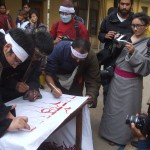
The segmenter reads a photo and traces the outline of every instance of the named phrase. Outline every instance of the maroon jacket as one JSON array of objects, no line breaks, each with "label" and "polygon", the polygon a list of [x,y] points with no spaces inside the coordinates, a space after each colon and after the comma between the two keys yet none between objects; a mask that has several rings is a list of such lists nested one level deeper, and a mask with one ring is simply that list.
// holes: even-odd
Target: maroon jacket
[{"label": "maroon jacket", "polygon": [[10,29],[8,26],[8,21],[9,23],[11,27],[11,28],[15,28],[15,26],[12,19],[10,15],[2,14],[0,12],[0,29],[4,29],[4,31],[6,31]]}]

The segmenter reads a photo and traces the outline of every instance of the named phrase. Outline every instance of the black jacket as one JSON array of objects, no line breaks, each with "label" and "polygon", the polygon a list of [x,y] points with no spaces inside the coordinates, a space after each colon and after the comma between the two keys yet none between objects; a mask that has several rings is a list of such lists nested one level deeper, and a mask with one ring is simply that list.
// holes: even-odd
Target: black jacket
[{"label": "black jacket", "polygon": [[[105,18],[102,22],[100,27],[100,31],[98,37],[99,40],[103,43],[105,43],[104,48],[103,54],[101,55],[107,55],[105,56],[101,56],[109,59],[106,61],[108,62],[104,63],[104,67],[106,68],[107,67],[111,64],[112,59],[111,54],[111,49],[113,45],[113,39],[109,40],[111,39],[105,39],[105,35],[110,31],[116,31],[117,33],[124,34],[128,34],[132,33],[131,25],[131,21],[132,19],[133,13],[130,13],[128,18],[125,21],[121,22],[120,21],[117,16],[117,13],[119,12],[114,12],[112,13]],[[101,61],[100,59],[99,61]]]},{"label": "black jacket", "polygon": [[[1,93],[1,86],[0,88],[0,137],[3,136],[3,135],[6,131],[10,125],[12,121],[12,119],[7,119],[6,117],[8,114],[11,108],[12,107],[6,107],[3,102],[2,100]],[[0,82],[1,80],[1,73],[3,69],[3,65],[4,61],[2,60],[4,60],[2,55],[0,51]]]},{"label": "black jacket", "polygon": [[[13,99],[24,95],[26,93],[21,93],[17,92],[16,87],[16,86],[18,82],[22,82],[23,80],[24,75],[26,71],[27,70],[30,63],[31,59],[28,58],[25,62],[21,64],[16,68],[15,69],[11,67],[8,68],[4,68],[1,76],[2,82],[2,97],[4,102],[6,102]],[[38,90],[40,85],[39,83],[40,67],[41,62],[39,61],[34,61],[32,69],[30,73],[27,82],[26,80],[26,84],[28,84],[30,88],[30,89],[34,89]]]}]

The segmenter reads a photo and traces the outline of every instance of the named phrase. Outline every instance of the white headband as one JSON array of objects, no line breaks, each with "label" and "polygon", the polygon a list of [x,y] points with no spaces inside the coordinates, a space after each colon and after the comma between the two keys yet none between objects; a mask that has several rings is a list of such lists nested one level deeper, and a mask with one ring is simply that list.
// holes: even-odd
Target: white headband
[{"label": "white headband", "polygon": [[69,13],[75,13],[75,11],[73,7],[70,7],[60,6],[59,11]]},{"label": "white headband", "polygon": [[17,57],[23,62],[27,59],[28,55],[29,56],[23,48],[16,43],[10,35],[9,33],[7,34],[5,34],[5,38],[6,42],[11,44],[12,46],[12,50]]},{"label": "white headband", "polygon": [[82,54],[78,52],[74,49],[73,48],[71,45],[71,50],[72,54],[78,58],[83,59],[87,57],[88,53]]}]

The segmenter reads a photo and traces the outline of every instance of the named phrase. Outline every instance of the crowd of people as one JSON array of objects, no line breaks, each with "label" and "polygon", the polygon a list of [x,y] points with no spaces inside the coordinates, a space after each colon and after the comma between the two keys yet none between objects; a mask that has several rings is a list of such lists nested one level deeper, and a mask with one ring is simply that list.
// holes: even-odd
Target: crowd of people
[{"label": "crowd of people", "polygon": [[[99,90],[102,83],[103,88],[103,99],[104,104],[103,113],[99,128],[99,135],[108,141],[112,145],[126,145],[132,141],[134,131],[139,138],[139,149],[149,150],[150,141],[147,134],[142,134],[141,130],[137,128],[136,123],[132,121],[131,126],[125,124],[127,114],[140,114],[141,110],[143,81],[143,77],[149,75],[150,71],[150,49],[148,33],[150,22],[149,16],[142,12],[136,13],[131,12],[134,0],[118,0],[118,8],[114,8],[110,9],[108,14],[101,24],[98,38],[104,45],[103,49],[96,55],[91,49],[91,47],[88,30],[84,24],[84,20],[75,14],[75,8],[70,0],[65,0],[60,6],[58,11],[60,16],[60,20],[54,23],[49,32],[46,25],[41,22],[37,9],[32,9],[28,3],[24,4],[23,9],[19,10],[15,23],[13,21],[8,10],[6,8],[5,4],[0,4],[0,83],[0,138],[4,135],[6,131],[17,131],[21,129],[30,129],[28,122],[28,118],[24,116],[16,116],[12,113],[16,106],[11,106],[7,107],[4,103],[21,96],[25,99],[32,101],[41,98],[39,77],[41,73],[45,75],[45,80],[55,98],[59,98],[64,94],[82,96],[84,87],[85,87],[85,95],[88,96],[88,104],[89,108],[95,108],[97,105],[97,99],[99,95]],[[102,71],[101,69],[102,64],[104,66]]]}]

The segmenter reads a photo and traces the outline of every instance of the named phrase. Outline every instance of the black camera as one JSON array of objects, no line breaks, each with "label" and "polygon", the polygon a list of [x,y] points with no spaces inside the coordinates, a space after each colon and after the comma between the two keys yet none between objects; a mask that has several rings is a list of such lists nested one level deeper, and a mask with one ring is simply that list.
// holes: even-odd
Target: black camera
[{"label": "black camera", "polygon": [[141,114],[138,116],[131,115],[127,115],[126,121],[127,122],[125,123],[131,125],[129,124],[134,123],[136,127],[136,128],[140,129],[141,133],[144,135],[148,135],[149,137],[150,133],[150,103],[148,103],[149,106],[148,111],[148,115],[142,114]]},{"label": "black camera", "polygon": [[114,73],[114,67],[112,66],[108,66],[105,70],[101,70],[100,75],[101,73],[101,78],[104,79],[108,79],[112,77],[113,77]]}]

